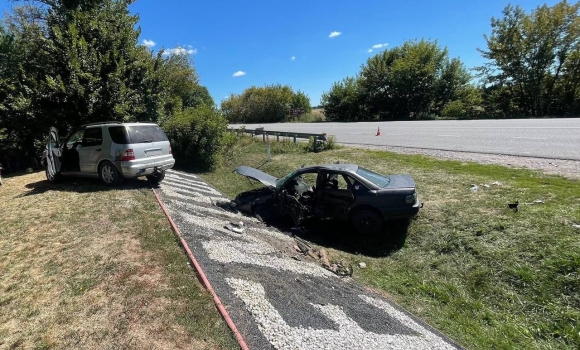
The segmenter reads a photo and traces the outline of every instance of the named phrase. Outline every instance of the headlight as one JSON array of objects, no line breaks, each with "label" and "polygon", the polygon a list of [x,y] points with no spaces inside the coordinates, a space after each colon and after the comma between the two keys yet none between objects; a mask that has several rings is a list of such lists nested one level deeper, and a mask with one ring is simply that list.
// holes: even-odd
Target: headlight
[{"label": "headlight", "polygon": [[417,198],[417,194],[416,193],[412,193],[414,194],[408,195],[406,197],[406,203],[409,204],[413,204],[415,203]]}]

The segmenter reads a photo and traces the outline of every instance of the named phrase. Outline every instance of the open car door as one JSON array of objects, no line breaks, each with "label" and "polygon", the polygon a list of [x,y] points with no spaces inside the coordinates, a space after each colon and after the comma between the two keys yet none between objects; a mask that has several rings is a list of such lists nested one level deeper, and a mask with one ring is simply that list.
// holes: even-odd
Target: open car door
[{"label": "open car door", "polygon": [[51,127],[49,131],[49,136],[47,145],[46,164],[46,173],[47,179],[51,182],[56,182],[59,176],[61,169],[61,148],[59,142],[59,138],[57,128]]}]

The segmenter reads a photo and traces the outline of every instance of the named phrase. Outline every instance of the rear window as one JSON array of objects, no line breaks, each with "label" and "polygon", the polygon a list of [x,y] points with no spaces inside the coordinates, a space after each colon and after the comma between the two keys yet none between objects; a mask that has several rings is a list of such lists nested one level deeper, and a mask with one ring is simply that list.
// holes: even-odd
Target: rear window
[{"label": "rear window", "polygon": [[129,143],[126,136],[125,131],[123,126],[115,126],[113,127],[109,127],[108,130],[112,141],[117,144],[127,144]]},{"label": "rear window", "polygon": [[82,147],[98,146],[102,144],[102,128],[100,127],[92,127],[94,128],[89,128],[85,129],[82,141]]},{"label": "rear window", "polygon": [[389,178],[378,174],[366,169],[362,168],[359,167],[357,171],[356,171],[360,176],[382,188],[387,186],[390,182]]},{"label": "rear window", "polygon": [[126,128],[128,132],[129,142],[132,144],[153,142],[168,141],[168,138],[160,127],[156,125],[137,125],[135,126],[127,126]]}]

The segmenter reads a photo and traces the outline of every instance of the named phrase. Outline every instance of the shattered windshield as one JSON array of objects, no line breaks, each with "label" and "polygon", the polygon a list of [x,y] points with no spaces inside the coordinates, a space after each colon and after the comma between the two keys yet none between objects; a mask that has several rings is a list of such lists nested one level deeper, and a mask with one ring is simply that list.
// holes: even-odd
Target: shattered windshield
[{"label": "shattered windshield", "polygon": [[276,181],[276,188],[277,190],[280,189],[283,184],[297,172],[295,170],[287,175],[281,178]]},{"label": "shattered windshield", "polygon": [[358,174],[364,178],[382,188],[386,187],[390,182],[389,178],[382,175],[380,175],[369,170],[359,167],[357,171],[357,175]]}]

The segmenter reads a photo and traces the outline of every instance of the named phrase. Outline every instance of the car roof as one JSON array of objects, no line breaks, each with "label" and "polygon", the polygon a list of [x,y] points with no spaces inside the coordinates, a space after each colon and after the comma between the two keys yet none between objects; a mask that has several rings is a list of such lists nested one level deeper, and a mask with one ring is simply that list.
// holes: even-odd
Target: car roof
[{"label": "car roof", "polygon": [[342,171],[351,172],[355,172],[358,170],[359,166],[355,164],[320,164],[322,165],[310,166],[308,167],[304,167],[300,169],[301,171],[316,170]]},{"label": "car roof", "polygon": [[154,123],[150,123],[130,122],[130,123],[111,121],[103,121],[105,122],[100,122],[85,124],[80,127],[82,128],[95,127],[108,125],[121,126],[140,126],[145,125],[158,126],[158,125]]}]

